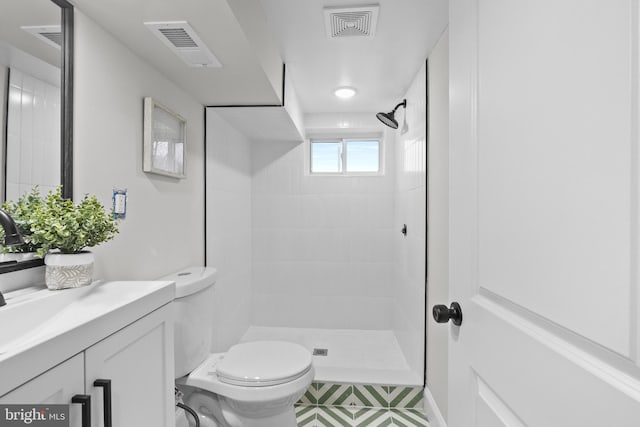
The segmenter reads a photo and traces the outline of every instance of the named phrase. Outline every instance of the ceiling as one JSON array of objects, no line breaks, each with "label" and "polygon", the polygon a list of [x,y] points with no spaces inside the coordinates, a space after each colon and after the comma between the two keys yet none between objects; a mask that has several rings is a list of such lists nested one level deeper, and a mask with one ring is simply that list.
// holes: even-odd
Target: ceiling
[{"label": "ceiling", "polygon": [[60,8],[51,2],[39,0],[11,0],[10,4],[3,4],[5,7],[0,15],[0,53],[4,52],[3,48],[10,46],[35,57],[55,67],[60,67],[61,50],[38,39],[21,28],[25,26],[60,26],[61,15]]},{"label": "ceiling", "polygon": [[[448,2],[443,0],[297,0],[260,0],[271,30],[296,90],[304,113],[389,111],[402,99],[415,75],[448,24]],[[326,36],[323,8],[360,6],[369,4],[379,4],[379,10],[376,34],[373,38],[359,37],[348,37],[333,39]],[[358,92],[356,96],[348,101],[340,100],[333,95],[333,90],[339,86],[353,86]]]},{"label": "ceiling", "polygon": [[[372,38],[353,37],[331,40],[325,34],[323,7],[356,6],[364,4],[355,0],[183,0],[72,0],[77,10],[91,17],[140,56],[205,105],[225,106],[234,105],[282,105],[282,63],[286,63],[286,74],[295,88],[303,113],[388,111],[399,102],[448,23],[448,0],[373,0],[367,4],[379,4],[379,14],[376,35]],[[144,26],[143,21],[170,21],[187,20],[202,40],[223,64],[223,68],[189,68]],[[340,85],[351,85],[359,91],[355,97],[347,101],[336,99],[331,92]]]},{"label": "ceiling", "polygon": [[[90,17],[139,56],[148,62],[170,79],[205,105],[268,105],[281,104],[282,70],[282,61],[268,34],[260,3],[254,0],[73,0],[76,10]],[[143,23],[156,21],[187,21],[199,37],[222,63],[222,68],[190,68],[174,53],[167,48]]]}]

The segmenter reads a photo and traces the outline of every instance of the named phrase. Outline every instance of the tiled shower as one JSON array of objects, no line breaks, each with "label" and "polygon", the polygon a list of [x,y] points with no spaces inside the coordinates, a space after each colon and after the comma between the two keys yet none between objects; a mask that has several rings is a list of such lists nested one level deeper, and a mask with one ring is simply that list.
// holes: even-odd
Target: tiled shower
[{"label": "tiled shower", "polygon": [[[422,66],[407,93],[407,110],[397,114],[402,128],[395,132],[383,126],[375,119],[375,114],[309,114],[304,118],[307,134],[324,135],[339,127],[346,135],[379,133],[382,137],[384,153],[384,174],[377,176],[311,176],[308,172],[308,148],[306,143],[250,141],[215,113],[214,109],[207,109],[207,191],[207,264],[218,267],[219,277],[216,287],[214,351],[222,351],[242,339],[281,338],[299,342],[311,348],[328,347],[329,357],[340,352],[338,335],[353,334],[351,341],[368,337],[391,337],[376,344],[378,349],[396,346],[405,373],[394,380],[387,372],[378,376],[375,370],[384,371],[386,362],[362,374],[358,383],[383,386],[406,385],[421,387],[423,383],[424,354],[426,191],[426,67]],[[355,356],[353,370],[377,357],[375,338],[362,344],[371,350]],[[330,370],[318,369],[322,382],[339,382],[340,378],[331,378]],[[405,223],[408,227],[406,236],[400,232]],[[316,365],[322,367],[325,363],[318,357]],[[335,330],[334,339],[326,338]]]},{"label": "tiled shower", "polygon": [[[303,143],[255,144],[252,151],[253,163],[252,191],[254,324],[281,327],[294,327],[340,329],[391,329],[391,318],[393,307],[393,294],[389,284],[392,280],[393,268],[394,166],[392,144],[387,136],[384,146],[386,157],[385,174],[380,176],[311,176],[304,170],[308,147]],[[371,123],[375,128],[382,131],[376,123]]]}]

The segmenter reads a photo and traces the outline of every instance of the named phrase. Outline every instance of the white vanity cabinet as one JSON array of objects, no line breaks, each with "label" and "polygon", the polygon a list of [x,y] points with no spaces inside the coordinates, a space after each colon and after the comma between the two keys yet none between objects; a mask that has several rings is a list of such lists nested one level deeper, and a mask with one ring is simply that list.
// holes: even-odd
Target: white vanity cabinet
[{"label": "white vanity cabinet", "polygon": [[156,426],[174,426],[174,387],[173,322],[171,306],[167,305],[152,313],[85,350],[85,392],[91,396],[92,406],[92,427],[102,427],[104,414],[109,412],[104,409],[105,388],[93,386],[96,380],[109,380],[111,387],[111,409],[112,425],[121,427]]},{"label": "white vanity cabinet", "polygon": [[[83,424],[80,404],[71,406],[71,427],[108,427],[105,417],[111,419],[111,425],[115,427],[161,426],[170,427],[174,422],[174,396],[173,318],[171,304],[161,307],[121,329],[106,336],[97,330],[95,343],[76,355],[23,384],[0,398],[0,403],[15,403],[26,404],[55,403],[70,404],[74,395],[90,395],[91,425]],[[94,385],[97,379],[110,384],[110,389]],[[107,409],[109,399],[111,403],[111,410]]]},{"label": "white vanity cabinet", "polygon": [[[71,402],[73,396],[84,393],[84,354],[81,353],[47,371],[0,398],[0,403],[5,404],[67,404]],[[80,405],[70,405],[70,427],[81,427],[81,410]]]}]

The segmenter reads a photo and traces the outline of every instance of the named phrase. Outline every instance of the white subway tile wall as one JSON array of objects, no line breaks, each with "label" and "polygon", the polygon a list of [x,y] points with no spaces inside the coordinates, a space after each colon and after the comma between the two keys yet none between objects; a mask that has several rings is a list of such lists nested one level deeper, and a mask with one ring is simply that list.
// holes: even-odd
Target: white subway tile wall
[{"label": "white subway tile wall", "polygon": [[215,286],[215,299],[211,309],[214,313],[214,323],[211,351],[216,352],[223,352],[237,342],[250,325],[251,299],[252,241],[251,232],[251,151],[250,142],[221,118],[211,109],[207,109],[206,174],[207,190],[206,219],[207,265],[216,267],[218,271],[218,279]]},{"label": "white subway tile wall", "polygon": [[407,224],[407,233],[406,237],[397,232],[393,234],[394,267],[393,271],[392,292],[395,297],[392,322],[394,331],[411,369],[422,373],[424,353],[425,280],[426,232],[426,113],[426,64],[424,64],[415,77],[406,95],[407,107],[398,117],[401,127],[406,118],[407,129],[405,133],[398,131],[395,145],[397,169],[396,167],[394,226],[399,227],[403,224]]},{"label": "white subway tile wall", "polygon": [[43,194],[56,188],[60,183],[60,88],[34,77],[15,68],[11,68],[9,78],[9,89],[7,119],[7,147],[6,200],[14,200],[37,185]]},{"label": "white subway tile wall", "polygon": [[[306,168],[305,156],[309,154],[306,144],[281,143],[257,144],[253,146],[252,213],[253,222],[253,325],[268,326],[351,329],[391,329],[394,293],[390,282],[393,275],[393,237],[398,228],[394,226],[394,147],[392,133],[385,133],[386,174],[382,176],[310,176]],[[305,117],[315,129],[331,127],[336,117]],[[359,126],[382,132],[372,113],[368,119],[356,117]],[[349,121],[348,115],[342,115],[342,122]]]}]

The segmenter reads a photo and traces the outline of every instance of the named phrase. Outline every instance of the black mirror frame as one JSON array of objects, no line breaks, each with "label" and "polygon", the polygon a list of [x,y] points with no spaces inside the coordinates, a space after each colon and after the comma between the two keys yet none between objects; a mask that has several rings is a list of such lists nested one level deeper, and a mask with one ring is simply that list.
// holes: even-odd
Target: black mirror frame
[{"label": "black mirror frame", "polygon": [[[61,64],[61,83],[62,87],[61,100],[61,174],[62,196],[69,199],[73,199],[73,96],[73,82],[74,72],[73,68],[74,54],[74,6],[66,0],[50,0],[61,8],[61,18],[63,53]],[[4,263],[0,267],[0,274],[36,267],[44,265],[44,260],[38,258],[27,261]]]},{"label": "black mirror frame", "polygon": [[74,72],[73,68],[74,48],[74,10],[73,5],[66,0],[51,0],[61,8],[62,37],[63,49],[64,54],[62,59],[61,68],[61,82],[63,90],[61,101],[61,109],[62,113],[61,122],[61,174],[62,196],[69,199],[73,199],[73,93],[73,82]]}]

